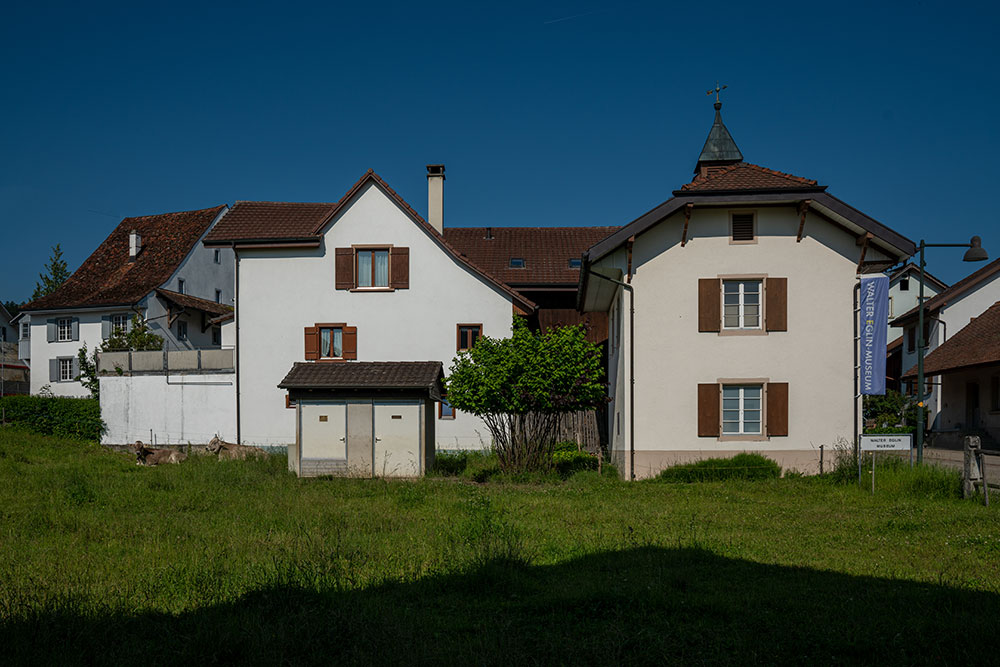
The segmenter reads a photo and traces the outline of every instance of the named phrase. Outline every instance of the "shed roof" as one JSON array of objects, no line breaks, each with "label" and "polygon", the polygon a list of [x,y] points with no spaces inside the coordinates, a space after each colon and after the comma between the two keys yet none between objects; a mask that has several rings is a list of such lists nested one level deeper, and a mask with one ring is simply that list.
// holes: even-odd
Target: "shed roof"
[{"label": "shed roof", "polygon": [[444,376],[441,361],[356,362],[296,362],[277,388],[283,389],[372,390],[427,390],[432,398],[440,398],[441,382]]},{"label": "shed roof", "polygon": [[[932,297],[924,301],[925,312],[933,311],[945,306],[952,300],[985,282],[1000,272],[1000,258],[989,263]],[[914,307],[891,322],[892,326],[901,326],[909,323],[918,317],[918,307]]]},{"label": "shed roof", "polygon": [[[946,372],[972,367],[1000,363],[1000,301],[998,301],[925,357],[925,375],[936,375]],[[903,377],[916,377],[917,369],[915,365]]]}]

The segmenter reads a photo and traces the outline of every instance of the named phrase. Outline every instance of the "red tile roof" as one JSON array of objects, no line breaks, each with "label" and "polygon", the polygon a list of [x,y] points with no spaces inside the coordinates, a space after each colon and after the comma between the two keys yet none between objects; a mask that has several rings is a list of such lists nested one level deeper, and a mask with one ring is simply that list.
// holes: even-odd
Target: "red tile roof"
[{"label": "red tile roof", "polygon": [[[934,296],[924,301],[925,312],[936,310],[967,291],[981,284],[1000,272],[1000,258],[991,262]],[[891,322],[894,327],[906,324],[918,317],[918,307],[914,307]]]},{"label": "red tile roof", "polygon": [[238,202],[205,239],[206,245],[226,245],[232,243],[260,242],[283,240],[318,240],[326,224],[343,209],[352,198],[369,182],[375,183],[382,189],[447,252],[508,294],[525,310],[532,311],[537,307],[534,303],[485,270],[456,249],[432,226],[428,223],[394,190],[370,168],[336,204],[263,202]]},{"label": "red tile roof", "polygon": [[[166,282],[226,206],[221,205],[212,208],[123,219],[115,229],[56,292],[28,303],[21,310],[67,309],[101,306],[134,305],[157,287]],[[141,235],[142,249],[134,262],[129,262],[129,236],[133,229]]]},{"label": "red tile roof", "polygon": [[683,186],[679,192],[735,191],[758,190],[825,190],[825,186],[818,186],[817,181],[800,177],[744,162],[731,165],[708,168],[706,175],[698,174],[693,181]]},{"label": "red tile roof", "polygon": [[[935,375],[945,372],[975,366],[1000,363],[1000,300],[972,321],[925,357],[925,375]],[[915,377],[918,371],[914,365],[903,377]]]},{"label": "red tile roof", "polygon": [[[582,252],[619,229],[618,227],[492,227],[489,233],[493,238],[487,239],[487,228],[444,228],[444,238],[456,249],[499,280],[509,285],[550,284],[576,285],[579,279],[579,268],[570,268],[569,259],[580,259]],[[525,268],[511,268],[510,263],[511,258],[521,258],[525,260]]]}]

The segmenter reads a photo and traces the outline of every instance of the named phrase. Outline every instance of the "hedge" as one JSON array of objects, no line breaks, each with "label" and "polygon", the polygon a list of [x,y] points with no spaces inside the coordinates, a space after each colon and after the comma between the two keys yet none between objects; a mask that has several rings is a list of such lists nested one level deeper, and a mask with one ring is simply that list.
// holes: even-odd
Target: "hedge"
[{"label": "hedge", "polygon": [[657,479],[667,482],[685,483],[719,481],[732,479],[749,480],[756,480],[778,478],[781,474],[781,467],[774,461],[756,453],[742,453],[729,458],[708,458],[695,462],[676,465],[665,469],[658,475]]},{"label": "hedge", "polygon": [[52,435],[93,441],[97,441],[106,429],[100,415],[100,408],[98,400],[89,398],[72,398],[16,395],[12,396],[0,397],[0,410],[4,423],[18,425],[43,435]]}]

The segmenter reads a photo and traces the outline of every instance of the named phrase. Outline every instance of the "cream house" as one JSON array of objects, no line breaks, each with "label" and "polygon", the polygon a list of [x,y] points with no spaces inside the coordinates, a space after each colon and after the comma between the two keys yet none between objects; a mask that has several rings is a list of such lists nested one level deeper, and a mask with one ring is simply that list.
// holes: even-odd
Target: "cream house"
[{"label": "cream house", "polygon": [[610,440],[613,457],[628,478],[646,477],[673,463],[746,451],[769,455],[783,466],[811,472],[817,470],[821,447],[852,441],[857,427],[855,312],[859,274],[883,271],[914,253],[913,242],[827,193],[817,182],[747,163],[723,123],[717,102],[715,120],[696,167],[694,180],[673,193],[673,197],[589,249],[584,255],[579,296],[580,310],[609,313]]}]

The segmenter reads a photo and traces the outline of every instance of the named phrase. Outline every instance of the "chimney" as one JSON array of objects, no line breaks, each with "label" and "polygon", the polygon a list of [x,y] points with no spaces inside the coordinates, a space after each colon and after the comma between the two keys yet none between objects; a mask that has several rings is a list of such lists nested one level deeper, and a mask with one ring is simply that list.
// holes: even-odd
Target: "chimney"
[{"label": "chimney", "polygon": [[488,240],[493,240],[494,238],[492,231],[492,227],[486,227],[485,230],[485,239]]},{"label": "chimney", "polygon": [[442,164],[431,164],[427,166],[428,192],[428,223],[439,232],[443,234],[443,191],[445,176],[445,166]]},{"label": "chimney", "polygon": [[142,244],[141,235],[135,230],[131,230],[129,237],[129,261],[135,261],[142,248]]}]

